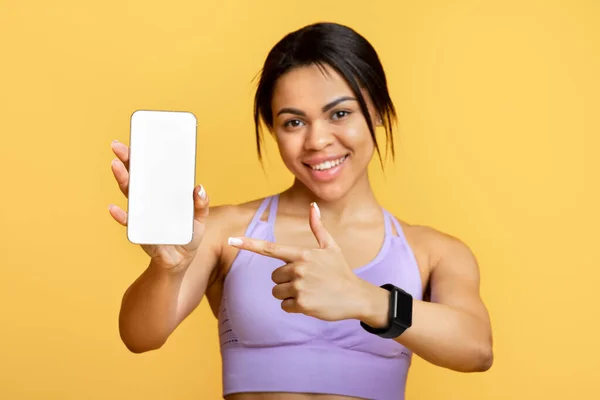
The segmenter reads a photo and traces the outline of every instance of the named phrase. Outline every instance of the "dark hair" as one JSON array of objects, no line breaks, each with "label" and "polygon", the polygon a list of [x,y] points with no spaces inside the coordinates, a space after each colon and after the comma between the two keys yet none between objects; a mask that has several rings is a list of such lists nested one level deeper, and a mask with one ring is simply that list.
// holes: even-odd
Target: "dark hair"
[{"label": "dark hair", "polygon": [[334,23],[314,23],[288,34],[279,41],[268,54],[262,69],[254,101],[254,119],[258,157],[262,162],[260,119],[271,131],[273,127],[273,118],[271,106],[272,95],[277,79],[293,68],[312,65],[316,65],[324,71],[323,66],[328,65],[342,75],[349,85],[357,98],[362,112],[366,120],[381,162],[381,155],[367,106],[360,90],[361,86],[367,90],[385,127],[387,142],[394,158],[394,147],[392,131],[392,123],[396,118],[396,112],[388,90],[385,73],[375,49],[365,38],[349,27]]}]

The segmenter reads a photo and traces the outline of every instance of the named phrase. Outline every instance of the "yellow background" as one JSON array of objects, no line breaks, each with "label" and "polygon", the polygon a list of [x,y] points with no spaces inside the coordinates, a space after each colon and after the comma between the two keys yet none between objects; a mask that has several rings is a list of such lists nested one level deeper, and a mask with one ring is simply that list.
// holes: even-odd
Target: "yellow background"
[{"label": "yellow background", "polygon": [[375,158],[371,170],[376,191],[383,205],[408,222],[427,224],[463,238],[476,252],[482,268],[482,294],[491,312],[495,337],[495,365],[485,374],[461,374],[434,367],[415,357],[408,384],[408,399],[599,399],[600,356],[598,231],[600,226],[599,147],[600,1],[359,1],[351,2],[295,1],[53,1],[0,1],[0,165],[1,171],[0,244],[0,399],[220,399],[220,364],[215,321],[205,303],[176,331],[163,350],[141,355],[129,354],[118,337],[117,318],[122,293],[147,265],[145,253],[127,242],[124,229],[111,219],[106,208],[111,201],[126,207],[110,172],[110,140],[128,141],[130,113],[139,108],[190,110],[198,116],[198,181],[208,189],[214,204],[241,202],[281,190],[291,182],[270,139],[265,175],[255,157],[252,118],[253,79],[271,46],[283,35],[308,23],[327,19],[351,25],[373,42],[384,63],[400,118],[396,164],[388,163],[383,175]]}]

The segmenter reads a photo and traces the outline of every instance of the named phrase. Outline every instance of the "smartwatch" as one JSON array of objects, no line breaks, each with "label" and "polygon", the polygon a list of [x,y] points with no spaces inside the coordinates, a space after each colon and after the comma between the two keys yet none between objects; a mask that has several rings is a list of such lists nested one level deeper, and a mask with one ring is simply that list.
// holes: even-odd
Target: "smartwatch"
[{"label": "smartwatch", "polygon": [[382,328],[374,328],[361,321],[360,324],[367,332],[377,335],[383,338],[395,338],[399,336],[412,325],[413,296],[402,289],[390,284],[385,284],[380,287],[389,291],[390,291],[390,296],[388,316],[388,323],[386,327]]}]

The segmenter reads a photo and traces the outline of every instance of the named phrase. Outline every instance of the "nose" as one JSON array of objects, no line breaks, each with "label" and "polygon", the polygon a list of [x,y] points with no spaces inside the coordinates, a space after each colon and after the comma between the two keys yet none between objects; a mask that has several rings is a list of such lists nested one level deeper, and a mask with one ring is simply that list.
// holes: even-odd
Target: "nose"
[{"label": "nose", "polygon": [[310,128],[306,130],[306,135],[304,144],[305,150],[312,151],[318,151],[325,148],[330,145],[334,142],[335,138],[334,134],[330,127],[324,122],[319,121],[312,124],[308,127]]}]

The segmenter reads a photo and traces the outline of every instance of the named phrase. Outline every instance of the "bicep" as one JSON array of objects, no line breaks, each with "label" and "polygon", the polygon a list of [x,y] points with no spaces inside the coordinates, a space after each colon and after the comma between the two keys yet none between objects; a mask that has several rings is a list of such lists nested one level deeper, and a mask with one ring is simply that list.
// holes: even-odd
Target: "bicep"
[{"label": "bicep", "polygon": [[443,235],[437,242],[435,264],[432,268],[430,283],[430,296],[432,302],[444,304],[458,310],[467,312],[487,322],[489,321],[489,316],[480,294],[480,271],[477,259],[469,247],[457,239]]}]

